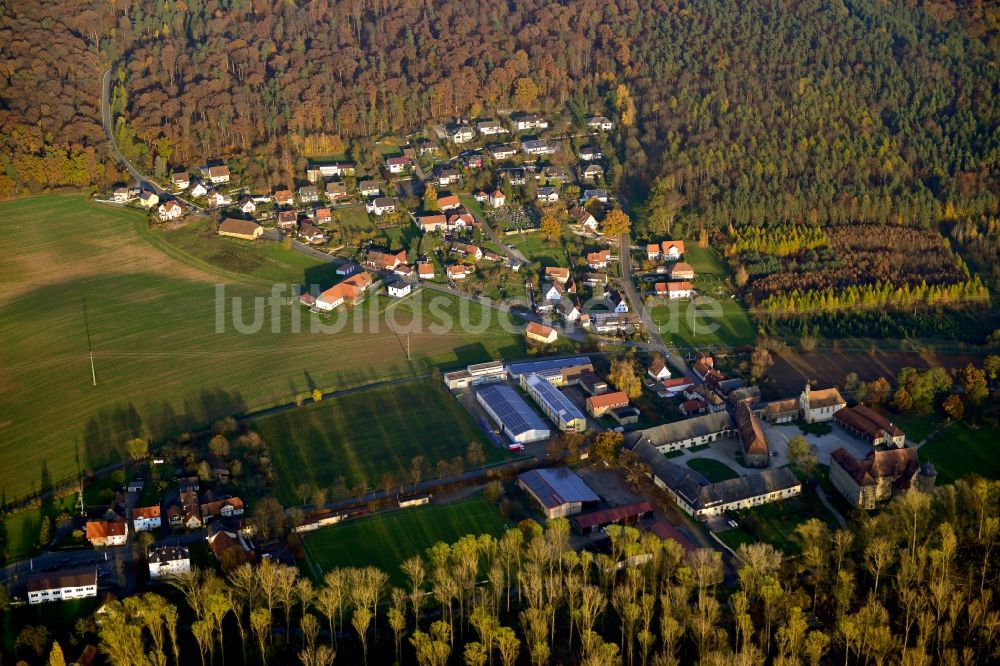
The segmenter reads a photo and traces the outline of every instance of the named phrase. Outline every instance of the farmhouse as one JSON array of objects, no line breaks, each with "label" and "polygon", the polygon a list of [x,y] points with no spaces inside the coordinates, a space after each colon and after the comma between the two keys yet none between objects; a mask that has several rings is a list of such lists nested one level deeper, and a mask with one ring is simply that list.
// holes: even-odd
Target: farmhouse
[{"label": "farmhouse", "polygon": [[184,546],[154,546],[149,549],[147,559],[150,579],[157,580],[176,575],[187,573],[191,571],[191,564],[189,550]]},{"label": "farmhouse", "polygon": [[661,382],[670,378],[671,374],[669,369],[665,363],[664,359],[657,357],[650,365],[646,372],[653,380]]},{"label": "farmhouse", "polygon": [[880,414],[865,406],[859,405],[851,408],[843,408],[836,411],[834,415],[834,420],[847,430],[867,442],[873,447],[882,445],[900,447],[905,446],[905,433],[897,426]]},{"label": "farmhouse", "polygon": [[602,116],[595,116],[588,118],[586,122],[588,127],[593,130],[604,131],[611,131],[614,126],[610,120]]},{"label": "farmhouse", "polygon": [[425,260],[424,262],[418,262],[417,269],[418,279],[434,279],[436,275],[434,264]]},{"label": "farmhouse", "polygon": [[764,408],[762,414],[764,419],[773,424],[777,424],[790,422],[799,417],[799,404],[796,399],[792,398],[768,403]]},{"label": "farmhouse", "polygon": [[525,335],[528,341],[544,344],[550,344],[554,342],[558,339],[558,333],[554,328],[535,322],[530,322],[525,329]]},{"label": "farmhouse", "polygon": [[639,440],[632,448],[639,459],[650,468],[649,474],[656,485],[667,492],[682,510],[695,517],[720,515],[728,511],[750,508],[796,496],[801,493],[801,483],[787,467],[769,470],[739,478],[709,484],[700,474],[671,462],[646,440]]},{"label": "farmhouse", "polygon": [[143,190],[139,195],[139,202],[141,206],[148,209],[156,206],[159,202],[159,198],[157,194],[151,191]]},{"label": "farmhouse", "polygon": [[648,501],[641,502],[614,507],[575,516],[570,522],[577,532],[586,535],[614,524],[620,524],[624,525],[633,524],[644,518],[649,518],[653,516],[653,507]]},{"label": "farmhouse", "polygon": [[27,580],[28,601],[31,606],[47,602],[93,597],[97,597],[97,567],[86,567],[60,571],[33,573],[28,575]]},{"label": "farmhouse", "polygon": [[690,264],[683,262],[677,262],[671,269],[669,275],[672,280],[692,280],[695,276],[694,270]]},{"label": "farmhouse", "polygon": [[158,215],[161,221],[166,221],[180,218],[183,213],[182,207],[173,199],[162,204],[158,208]]},{"label": "farmhouse", "polygon": [[130,195],[128,187],[116,187],[113,191],[112,196],[112,200],[117,203],[124,203],[128,201]]},{"label": "farmhouse", "polygon": [[546,439],[551,435],[550,430],[544,422],[514,389],[504,384],[487,385],[476,393],[478,402],[500,428],[501,432],[514,444],[525,444]]},{"label": "farmhouse", "polygon": [[692,369],[696,376],[703,381],[707,378],[710,372],[714,367],[714,360],[709,355],[696,360],[692,367]]},{"label": "farmhouse", "polygon": [[208,167],[206,175],[212,183],[216,184],[225,183],[230,181],[230,171],[228,166],[223,165],[219,166],[212,166]]},{"label": "farmhouse", "polygon": [[133,528],[136,532],[145,531],[149,531],[161,527],[161,509],[159,505],[154,505],[146,507],[138,507],[132,509]]},{"label": "farmhouse", "polygon": [[126,544],[128,533],[128,523],[123,520],[92,520],[86,522],[86,537],[93,547],[121,546]]},{"label": "farmhouse", "polygon": [[570,276],[570,272],[568,268],[560,267],[546,267],[544,273],[545,278],[558,282],[562,284],[566,284]]},{"label": "farmhouse", "polygon": [[616,391],[588,397],[586,400],[586,408],[588,413],[595,418],[600,418],[612,410],[629,406],[629,400],[628,395],[622,391]]},{"label": "farmhouse", "polygon": [[932,489],[936,478],[936,472],[930,463],[921,466],[918,461],[916,448],[896,448],[884,450],[873,450],[862,460],[856,459],[843,447],[832,452],[829,476],[831,482],[852,506],[870,510],[875,508],[877,503],[888,500],[895,495],[905,492],[913,486],[927,493]]},{"label": "farmhouse", "polygon": [[397,298],[402,298],[408,295],[412,292],[413,285],[411,283],[400,280],[387,286],[387,292],[389,296]]},{"label": "farmhouse", "polygon": [[676,451],[733,437],[736,433],[730,415],[724,411],[633,432],[626,436],[626,444],[632,446],[640,440],[648,442],[661,453]]},{"label": "farmhouse", "polygon": [[586,428],[586,419],[573,402],[567,398],[564,394],[544,377],[534,373],[529,375],[522,375],[520,379],[521,386],[535,401],[550,420],[558,426],[560,430],[567,431],[583,432]]},{"label": "farmhouse", "polygon": [[822,422],[831,420],[835,412],[847,406],[846,402],[836,388],[817,390],[812,390],[808,382],[799,398],[799,407],[802,418],[808,423]]},{"label": "farmhouse", "polygon": [[599,333],[611,333],[625,330],[638,324],[637,318],[634,315],[603,312],[596,312],[591,314],[591,319],[594,330]]},{"label": "farmhouse", "polygon": [[171,174],[171,181],[174,188],[180,190],[186,190],[190,184],[190,178],[186,171],[178,171]]},{"label": "farmhouse", "polygon": [[539,504],[546,518],[566,517],[578,514],[588,509],[596,508],[601,500],[574,471],[564,467],[534,469],[518,476],[518,486],[534,499]]},{"label": "farmhouse", "polygon": [[586,259],[589,267],[596,270],[606,268],[610,259],[610,250],[606,249],[600,251],[588,253]]},{"label": "farmhouse", "polygon": [[395,212],[395,202],[390,197],[378,197],[373,200],[365,204],[366,210],[371,213],[377,216]]},{"label": "farmhouse", "polygon": [[227,218],[219,225],[218,234],[222,236],[232,237],[244,240],[255,240],[263,235],[263,227],[252,221],[233,218]]},{"label": "farmhouse", "polygon": [[230,551],[236,554],[233,559],[251,562],[255,559],[251,545],[246,536],[234,527],[226,525],[224,521],[218,521],[209,528],[209,533],[206,539],[212,552],[220,563],[229,558],[225,554]]},{"label": "farmhouse", "polygon": [[314,307],[321,310],[328,311],[332,310],[345,302],[355,306],[363,300],[367,289],[372,283],[371,276],[365,272],[354,275],[324,291],[315,301]]},{"label": "farmhouse", "polygon": [[749,405],[745,402],[739,404],[736,410],[736,419],[743,451],[744,465],[748,467],[767,467],[770,461],[770,452],[760,424]]},{"label": "farmhouse", "polygon": [[446,273],[449,280],[461,280],[465,279],[471,271],[470,271],[468,267],[462,264],[457,264],[453,265],[446,266]]},{"label": "farmhouse", "polygon": [[707,405],[708,412],[713,413],[721,411],[725,409],[725,401],[717,394],[706,385],[702,384],[691,388],[685,391],[685,396],[691,399],[696,399],[703,400]]}]

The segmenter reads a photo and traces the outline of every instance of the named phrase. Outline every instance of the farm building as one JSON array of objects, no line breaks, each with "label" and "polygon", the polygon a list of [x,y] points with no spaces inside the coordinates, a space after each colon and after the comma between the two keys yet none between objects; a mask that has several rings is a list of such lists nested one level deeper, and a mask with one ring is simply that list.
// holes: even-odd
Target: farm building
[{"label": "farm building", "polygon": [[609,388],[607,382],[592,372],[587,372],[579,375],[579,384],[587,394],[594,396],[609,392]]},{"label": "farm building", "polygon": [[488,385],[476,392],[477,400],[511,442],[524,444],[547,439],[551,434],[546,424],[514,389],[505,385]]},{"label": "farm building", "polygon": [[661,384],[669,395],[675,395],[683,392],[692,386],[692,381],[684,377],[664,380]]},{"label": "farm building", "polygon": [[558,426],[560,430],[580,432],[584,431],[586,427],[586,418],[571,400],[543,377],[537,374],[521,375],[521,386],[535,401],[546,415]]},{"label": "farm building", "polygon": [[61,571],[36,573],[28,575],[27,582],[28,602],[32,605],[48,602],[93,597],[97,597],[97,570],[95,566]]},{"label": "farm building", "polygon": [[526,338],[530,341],[546,344],[550,344],[554,342],[558,339],[558,333],[554,328],[534,322],[530,322],[527,326],[525,332]]},{"label": "farm building", "polygon": [[656,485],[669,493],[681,509],[695,517],[720,515],[728,511],[750,508],[796,496],[801,493],[801,483],[787,467],[769,470],[739,478],[710,484],[698,473],[670,461],[646,440],[640,440],[632,449],[641,461],[647,464],[650,470],[650,476]]},{"label": "farm building", "polygon": [[770,461],[770,453],[767,442],[759,422],[748,403],[744,402],[739,404],[736,410],[736,416],[743,453],[744,465],[750,467],[767,467]]},{"label": "farm building", "polygon": [[645,441],[662,453],[684,449],[732,437],[736,434],[731,417],[727,412],[723,411],[634,432],[626,437],[626,446],[634,446],[640,441]]},{"label": "farm building", "polygon": [[790,422],[799,417],[799,408],[798,401],[793,398],[789,399],[776,401],[769,403],[764,407],[762,415],[764,419],[773,424],[777,424]]},{"label": "farm building", "polygon": [[253,221],[231,218],[227,218],[218,226],[218,235],[237,238],[245,240],[254,240],[263,235],[263,227]]},{"label": "farm building", "polygon": [[885,417],[866,406],[859,405],[854,407],[841,409],[834,413],[834,420],[848,431],[874,446],[882,445],[900,447],[905,445],[905,433]]},{"label": "farm building", "polygon": [[873,450],[862,460],[855,459],[845,448],[839,448],[831,454],[829,479],[851,505],[864,509],[875,509],[878,502],[886,501],[912,487],[928,492],[933,488],[936,478],[936,471],[931,464],[919,465],[916,448],[902,448],[877,451]]},{"label": "farm building", "polygon": [[612,408],[609,412],[610,416],[618,423],[623,426],[626,425],[632,425],[638,423],[641,412],[636,407],[630,406]]},{"label": "farm building", "polygon": [[631,504],[624,505],[578,515],[571,519],[571,525],[580,533],[585,535],[613,524],[633,524],[644,518],[653,517],[653,507],[647,500]]},{"label": "farm building", "polygon": [[812,390],[808,382],[799,398],[799,408],[803,419],[808,423],[827,421],[831,420],[836,412],[846,406],[846,402],[836,388],[817,390]]},{"label": "farm building", "polygon": [[190,572],[191,568],[189,549],[183,546],[162,546],[160,547],[150,547],[148,555],[148,565],[150,578],[154,580],[174,575]]},{"label": "farm building", "polygon": [[622,391],[616,391],[588,397],[586,400],[586,408],[588,413],[594,418],[598,418],[605,415],[612,410],[622,407],[627,407],[629,403],[628,395]]},{"label": "farm building", "polygon": [[599,502],[599,498],[576,473],[566,468],[543,468],[526,472],[518,476],[518,485],[540,505],[547,518],[565,517],[578,514],[587,509],[596,507]]},{"label": "farm building", "polygon": [[448,372],[443,374],[443,381],[448,388],[454,390],[485,383],[502,381],[506,375],[507,369],[502,361],[491,361],[484,363],[469,365],[465,369]]}]

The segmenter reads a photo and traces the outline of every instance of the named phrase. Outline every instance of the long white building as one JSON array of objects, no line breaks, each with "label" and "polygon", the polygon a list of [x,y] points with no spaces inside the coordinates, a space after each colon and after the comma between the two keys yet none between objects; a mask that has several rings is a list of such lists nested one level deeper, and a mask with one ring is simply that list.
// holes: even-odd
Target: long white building
[{"label": "long white building", "polygon": [[477,400],[483,408],[498,425],[503,433],[515,444],[525,444],[546,439],[550,436],[551,432],[544,422],[515,390],[503,384],[493,384],[484,387],[477,391]]},{"label": "long white building", "polygon": [[28,602],[33,605],[49,602],[92,597],[97,597],[97,568],[92,566],[84,568],[52,572],[47,572],[31,574],[27,580]]},{"label": "long white building", "polygon": [[521,375],[521,386],[535,401],[550,420],[563,431],[583,432],[586,428],[586,418],[577,406],[557,388],[543,377],[537,374]]}]

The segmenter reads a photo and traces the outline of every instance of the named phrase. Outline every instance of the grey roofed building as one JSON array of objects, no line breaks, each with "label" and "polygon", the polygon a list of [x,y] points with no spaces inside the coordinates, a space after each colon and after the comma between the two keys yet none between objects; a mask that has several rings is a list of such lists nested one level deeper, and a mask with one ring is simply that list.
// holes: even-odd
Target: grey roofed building
[{"label": "grey roofed building", "polygon": [[601,500],[574,471],[564,467],[535,469],[521,474],[518,478],[520,486],[537,500],[546,513],[547,517],[557,517],[571,515],[581,512],[587,505],[596,506]]},{"label": "grey roofed building", "polygon": [[585,356],[576,357],[561,359],[553,359],[515,363],[508,365],[508,372],[511,378],[516,379],[525,374],[543,373],[547,371],[592,364],[590,358]]},{"label": "grey roofed building", "polygon": [[734,436],[735,431],[733,421],[727,411],[718,412],[633,432],[626,436],[626,446],[635,446],[640,440],[644,440],[663,453]]},{"label": "grey roofed building", "polygon": [[716,515],[733,510],[747,508],[796,496],[801,493],[801,483],[787,467],[766,470],[760,473],[710,484],[698,473],[675,464],[668,459],[646,440],[640,440],[631,448],[640,460],[648,466],[655,484],[669,492],[683,510],[695,516]]},{"label": "grey roofed building", "polygon": [[547,425],[517,392],[508,386],[500,384],[491,384],[477,391],[477,400],[500,427],[502,431],[512,442],[524,444],[547,438],[551,434]]}]

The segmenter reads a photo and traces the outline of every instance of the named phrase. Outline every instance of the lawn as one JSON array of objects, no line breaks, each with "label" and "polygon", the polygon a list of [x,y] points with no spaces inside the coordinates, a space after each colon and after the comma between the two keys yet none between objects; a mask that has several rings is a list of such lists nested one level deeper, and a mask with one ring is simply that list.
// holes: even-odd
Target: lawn
[{"label": "lawn", "polygon": [[[320,331],[313,324],[319,320],[294,303],[262,308],[259,331],[242,333],[233,322],[234,313],[249,326],[254,320],[254,299],[269,296],[272,282],[216,267],[147,231],[145,216],[138,211],[93,204],[78,194],[19,199],[0,204],[0,246],[5,250],[0,269],[0,447],[0,496],[8,502],[43,485],[76,476],[75,444],[85,469],[122,459],[125,440],[134,435],[150,436],[154,442],[210,424],[221,417],[284,402],[317,386],[328,391],[496,358],[515,359],[526,355],[520,334],[499,329],[494,311],[443,295],[413,299],[387,307],[389,299],[377,298],[360,308],[337,315],[343,326],[338,332]],[[411,335],[411,353],[408,359],[404,336],[386,326],[387,311],[401,325],[409,324],[419,312],[424,324]],[[87,333],[94,352],[96,386],[92,385]],[[463,310],[471,326],[444,326],[445,320],[459,321]]]},{"label": "lawn", "polygon": [[445,505],[430,505],[401,510],[349,522],[307,534],[304,539],[311,574],[318,580],[326,572],[336,567],[373,565],[388,573],[391,584],[406,588],[406,579],[399,569],[399,564],[411,556],[420,555],[437,542],[453,543],[467,534],[491,534],[498,537],[504,531],[505,525],[497,507],[487,503],[481,496]]},{"label": "lawn", "polygon": [[526,234],[522,233],[509,236],[499,236],[502,242],[511,244],[521,251],[529,261],[537,262],[545,266],[556,266],[569,267],[569,261],[561,242],[552,241],[544,239],[539,231]]},{"label": "lawn", "polygon": [[702,474],[708,481],[713,483],[732,479],[739,478],[739,475],[727,465],[719,461],[709,458],[694,458],[687,461],[687,466],[693,470]]},{"label": "lawn", "polygon": [[683,261],[690,264],[695,271],[696,276],[712,276],[718,279],[726,278],[729,274],[729,270],[716,250],[712,248],[701,248],[695,243],[688,243],[686,246]]},{"label": "lawn", "polygon": [[818,518],[827,524],[832,529],[836,528],[837,524],[834,518],[818,499],[814,489],[807,484],[803,484],[802,494],[798,497],[736,512],[736,518],[740,527],[717,534],[721,540],[734,549],[740,544],[761,541],[769,543],[787,553],[798,552],[799,546],[795,539],[795,527],[813,518]]},{"label": "lawn", "polygon": [[1000,479],[1000,429],[984,425],[972,425],[964,421],[952,424],[938,433],[926,444],[919,449],[920,462],[932,462],[938,474],[937,485],[947,484],[970,474],[977,474],[988,479]]},{"label": "lawn", "polygon": [[654,321],[659,327],[667,343],[680,347],[703,348],[707,346],[727,348],[753,344],[755,337],[755,328],[745,308],[738,302],[731,299],[727,299],[710,303],[696,303],[686,300],[679,300],[672,303],[653,307],[651,313]]},{"label": "lawn", "polygon": [[334,209],[334,214],[339,221],[339,225],[346,235],[353,233],[358,233],[375,230],[375,226],[368,214],[365,208],[362,204],[348,206],[338,207]]},{"label": "lawn", "polygon": [[941,426],[944,421],[943,417],[936,412],[923,413],[915,412],[909,412],[899,413],[883,406],[879,411],[888,419],[905,432],[908,440],[914,443],[919,443],[933,431]]},{"label": "lawn", "polygon": [[507,458],[507,453],[489,442],[481,429],[453,396],[440,385],[428,380],[379,388],[332,398],[313,405],[256,420],[252,424],[269,444],[279,479],[278,497],[286,504],[298,504],[294,489],[302,483],[325,487],[333,486],[338,477],[344,477],[349,488],[361,481],[374,488],[381,474],[388,473],[398,480],[407,482],[413,456],[424,456],[423,479],[435,476],[435,463],[464,455],[470,442],[477,441],[481,443],[489,463]]}]

